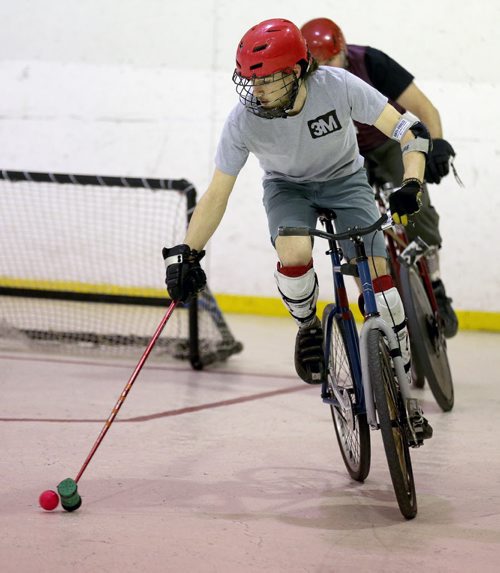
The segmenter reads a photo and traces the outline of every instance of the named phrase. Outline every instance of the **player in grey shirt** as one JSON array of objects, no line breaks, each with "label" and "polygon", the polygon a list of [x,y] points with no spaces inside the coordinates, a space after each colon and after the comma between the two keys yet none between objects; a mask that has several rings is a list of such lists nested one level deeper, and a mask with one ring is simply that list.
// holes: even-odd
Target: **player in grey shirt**
[{"label": "player in grey shirt", "polygon": [[[401,142],[405,172],[403,186],[392,197],[391,211],[396,222],[408,223],[408,215],[418,211],[429,138],[426,128],[414,117],[403,116],[375,89],[345,70],[321,67],[311,58],[299,29],[286,19],[266,20],[251,28],[243,37],[237,48],[236,67],[233,77],[240,100],[228,117],[221,136],[215,160],[216,166],[211,183],[195,209],[183,244],[164,250],[168,290],[173,299],[186,301],[205,285],[205,275],[199,264],[200,253],[220,223],[236,179],[251,152],[257,157],[264,172],[264,199],[271,239],[279,259],[275,276],[279,292],[299,328],[296,341],[295,362],[298,375],[307,383],[321,383],[325,375],[321,325],[316,313],[318,284],[313,265],[311,238],[301,236],[278,236],[278,226],[316,226],[318,208],[333,209],[337,216],[335,223],[338,233],[355,225],[366,226],[376,221],[379,215],[358,148],[353,120],[373,125],[389,137]],[[379,311],[386,322],[393,324],[399,338],[403,356],[409,369],[409,347],[403,305],[387,269],[385,245],[380,233],[366,240],[372,266],[377,270],[374,285]],[[348,258],[355,256],[349,242],[343,246]]]},{"label": "player in grey shirt", "polygon": [[238,103],[227,118],[220,140],[215,161],[217,168],[225,173],[236,176],[244,165],[250,152],[257,157],[264,172],[264,180],[277,179],[301,183],[306,182],[324,182],[351,175],[359,171],[364,162],[358,150],[355,128],[351,119],[370,124],[374,124],[388,102],[387,98],[355,76],[339,68],[321,67],[307,78],[307,95],[301,113],[270,121],[249,112],[244,105]]}]

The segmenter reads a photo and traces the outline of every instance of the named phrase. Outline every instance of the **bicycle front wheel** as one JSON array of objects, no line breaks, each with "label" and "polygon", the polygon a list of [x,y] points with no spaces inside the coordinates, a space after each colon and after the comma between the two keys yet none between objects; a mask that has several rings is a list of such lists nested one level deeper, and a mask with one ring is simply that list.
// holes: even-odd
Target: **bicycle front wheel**
[{"label": "bicycle front wheel", "polygon": [[323,313],[323,331],[325,335],[325,341],[330,340],[326,349],[326,363],[328,382],[328,390],[333,402],[330,407],[337,440],[345,466],[352,479],[361,482],[365,480],[369,473],[371,458],[371,451],[370,432],[367,421],[366,412],[361,411],[360,399],[360,391],[356,392],[354,375],[349,351],[346,326],[342,318],[338,314],[334,314],[330,322],[327,317],[334,311],[334,305],[327,305]]},{"label": "bicycle front wheel", "polygon": [[402,515],[407,519],[413,519],[417,513],[417,503],[414,479],[408,442],[408,425],[405,406],[399,389],[399,385],[393,371],[391,359],[383,334],[375,329],[368,332],[367,347],[371,386],[372,386],[377,414],[387,460],[395,494]]},{"label": "bicycle front wheel", "polygon": [[415,268],[401,266],[400,275],[403,301],[408,320],[411,348],[418,362],[422,367],[431,390],[438,404],[444,412],[452,409],[454,404],[454,391],[452,377],[447,354],[446,339],[434,315],[427,293],[420,277]]}]

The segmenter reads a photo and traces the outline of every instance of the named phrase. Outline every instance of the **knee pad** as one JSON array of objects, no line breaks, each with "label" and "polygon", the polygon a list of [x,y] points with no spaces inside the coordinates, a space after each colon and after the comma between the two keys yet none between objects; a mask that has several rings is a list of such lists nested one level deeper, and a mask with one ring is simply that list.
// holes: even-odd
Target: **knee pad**
[{"label": "knee pad", "polygon": [[406,325],[404,307],[398,291],[395,286],[386,291],[375,293],[376,302],[378,310],[381,316],[388,325],[392,326],[395,331]]},{"label": "knee pad", "polygon": [[402,300],[397,289],[393,284],[392,278],[389,274],[374,279],[373,283],[377,307],[381,317],[388,325],[392,327],[398,339],[405,370],[407,373],[410,369],[411,361],[410,346],[406,324],[406,316]]},{"label": "knee pad", "polygon": [[312,265],[312,260],[309,264],[302,267],[281,267],[278,263],[278,267],[274,274],[278,289],[286,307],[299,326],[305,326],[312,322],[316,316],[316,304],[319,292],[317,276]]},{"label": "knee pad", "polygon": [[373,280],[374,289],[376,302],[378,310],[381,316],[388,325],[392,326],[395,330],[405,325],[405,313],[402,301],[399,293],[394,284],[391,275],[384,275]]}]

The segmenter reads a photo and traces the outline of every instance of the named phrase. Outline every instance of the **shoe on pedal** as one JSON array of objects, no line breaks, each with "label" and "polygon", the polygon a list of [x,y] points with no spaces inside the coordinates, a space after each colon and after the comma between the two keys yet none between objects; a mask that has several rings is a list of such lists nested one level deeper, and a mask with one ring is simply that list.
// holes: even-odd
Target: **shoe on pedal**
[{"label": "shoe on pedal", "polygon": [[443,322],[443,331],[446,338],[451,338],[457,334],[458,328],[458,319],[454,310],[451,304],[453,299],[447,297],[444,285],[440,279],[431,283],[432,285],[437,304],[439,309],[439,313]]},{"label": "shoe on pedal", "polygon": [[296,337],[295,354],[295,366],[298,376],[304,381],[309,384],[322,384],[325,374],[325,368],[323,346],[323,333],[320,320],[316,317],[315,321],[311,325],[300,327]]},{"label": "shoe on pedal", "polygon": [[407,410],[410,424],[416,439],[416,443],[412,437],[410,440],[410,446],[415,447],[422,445],[424,441],[433,437],[433,430],[427,419],[423,416],[423,412],[419,404],[417,399],[409,399],[407,403]]}]

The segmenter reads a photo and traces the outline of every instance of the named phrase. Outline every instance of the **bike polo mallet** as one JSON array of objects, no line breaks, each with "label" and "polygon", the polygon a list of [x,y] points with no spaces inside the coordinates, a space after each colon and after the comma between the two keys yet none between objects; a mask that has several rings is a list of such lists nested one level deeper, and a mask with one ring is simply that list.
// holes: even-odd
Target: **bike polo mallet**
[{"label": "bike polo mallet", "polygon": [[[174,310],[179,302],[174,300],[168,308],[165,315],[158,326],[147,347],[117,401],[110,415],[106,421],[100,433],[77,475],[75,479],[67,478],[60,482],[57,488],[63,509],[70,512],[76,510],[81,506],[82,500],[78,492],[77,484],[109,429],[136,379]],[[54,494],[46,497],[53,500],[57,497],[55,492],[49,490],[41,494],[40,501],[45,494]],[[54,501],[47,503],[48,507],[41,503],[42,507],[49,510],[53,509],[58,505]]]}]

